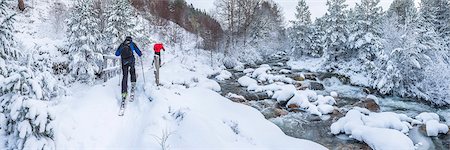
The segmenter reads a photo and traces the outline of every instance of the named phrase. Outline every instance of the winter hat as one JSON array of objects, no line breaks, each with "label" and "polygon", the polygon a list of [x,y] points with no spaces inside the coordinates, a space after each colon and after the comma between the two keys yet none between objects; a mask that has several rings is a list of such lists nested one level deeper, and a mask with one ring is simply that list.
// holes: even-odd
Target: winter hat
[{"label": "winter hat", "polygon": [[126,41],[132,41],[132,37],[130,36],[126,36],[125,42]]}]

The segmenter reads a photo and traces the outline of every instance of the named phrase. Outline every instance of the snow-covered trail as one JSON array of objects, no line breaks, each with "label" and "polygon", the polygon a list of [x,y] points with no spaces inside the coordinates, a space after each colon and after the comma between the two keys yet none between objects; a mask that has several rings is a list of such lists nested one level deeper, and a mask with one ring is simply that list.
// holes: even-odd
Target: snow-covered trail
[{"label": "snow-covered trail", "polygon": [[[65,98],[57,109],[56,137],[60,147],[71,149],[102,149],[121,148],[134,149],[138,144],[141,133],[146,123],[149,111],[153,106],[143,91],[143,87],[142,70],[137,66],[136,71],[138,75],[136,99],[133,103],[128,102],[124,117],[118,116],[120,96],[119,76],[111,79],[106,83],[89,87],[79,85],[72,88],[73,96]],[[153,73],[149,73],[148,68],[146,72],[147,78],[147,82],[154,82],[149,77],[153,77]]]}]

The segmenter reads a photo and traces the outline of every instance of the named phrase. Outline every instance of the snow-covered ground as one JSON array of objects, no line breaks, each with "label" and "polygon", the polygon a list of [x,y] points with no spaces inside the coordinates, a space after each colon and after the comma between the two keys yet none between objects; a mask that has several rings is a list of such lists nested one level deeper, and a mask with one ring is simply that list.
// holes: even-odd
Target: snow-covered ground
[{"label": "snow-covered ground", "polygon": [[[216,81],[209,79],[212,75],[216,75],[215,80],[227,80],[233,75],[229,72],[221,69],[224,67],[210,65],[207,51],[192,48],[197,43],[191,43],[180,48],[175,46],[168,46],[169,52],[165,53],[162,58],[164,65],[161,69],[161,87],[155,86],[151,55],[145,55],[143,71],[137,66],[138,81],[136,95],[136,101],[127,104],[127,108],[123,117],[118,117],[120,93],[119,77],[112,78],[108,82],[91,85],[76,84],[68,87],[69,95],[58,98],[50,109],[54,111],[55,116],[54,127],[54,138],[57,149],[224,149],[327,149],[314,142],[290,137],[284,134],[276,125],[265,119],[263,115],[254,108],[233,102],[216,93],[222,89]],[[349,135],[353,138],[366,143],[374,149],[382,149],[399,148],[412,149],[418,144],[415,139],[409,139],[405,134],[416,124],[425,124],[428,137],[448,133],[448,126],[440,122],[439,116],[431,113],[423,113],[413,119],[400,114],[388,113],[370,113],[363,109],[356,108],[349,111],[346,116],[331,126],[331,131],[335,134],[344,133]],[[247,87],[249,91],[266,92],[274,98],[280,101],[287,101],[287,107],[291,104],[296,105],[312,114],[319,115],[326,115],[337,109],[333,106],[336,102],[334,96],[352,94],[340,92],[335,86],[337,92],[332,93],[328,96],[317,95],[314,91],[299,91],[292,85],[294,81],[284,75],[274,75],[270,73],[271,66],[263,65],[254,69],[248,68],[242,71],[248,75],[237,80],[241,85]],[[19,48],[28,54],[43,51],[49,52],[54,62],[61,62],[66,61],[58,49],[64,47],[66,38],[64,30],[54,30],[54,14],[51,14],[53,0],[31,1],[30,8],[23,13],[17,15],[16,37],[19,42]],[[317,72],[321,66],[322,59],[312,59],[299,62],[292,61],[287,64],[294,69],[305,69]],[[354,84],[361,85],[366,85],[367,79],[361,76],[354,75],[350,77]],[[193,36],[185,32],[186,41],[194,41]],[[70,7],[72,1],[66,0],[60,1]],[[281,70],[280,73],[289,74],[291,70]],[[160,37],[147,37],[151,39],[163,39]],[[257,85],[260,83],[271,83],[268,85]],[[383,140],[387,136],[393,140]],[[145,49],[152,46],[144,45]]]},{"label": "snow-covered ground", "polygon": [[[286,135],[275,125],[267,120],[256,109],[240,104],[234,103],[215,92],[221,89],[217,82],[207,78],[214,74],[219,74],[216,80],[226,80],[232,75],[218,67],[211,67],[207,52],[193,48],[196,43],[183,46],[183,49],[170,46],[166,48],[170,51],[163,55],[163,61],[164,65],[161,69],[161,87],[156,87],[149,52],[144,48],[144,70],[140,66],[136,66],[138,77],[137,88],[135,101],[127,104],[127,108],[123,117],[118,117],[120,95],[119,76],[111,79],[105,83],[93,85],[76,84],[68,87],[68,95],[57,98],[54,105],[50,109],[56,114],[54,123],[54,138],[56,145],[56,149],[159,149],[163,148],[180,149],[327,149],[314,142],[290,137]],[[20,44],[19,47],[25,52],[31,54],[36,51],[46,51],[50,53],[54,62],[67,61],[57,49],[65,47],[65,29],[54,30],[54,14],[50,13],[54,1],[50,0],[28,2],[26,11],[17,15],[16,37]],[[72,1],[66,0],[60,0],[68,8],[72,5]],[[185,35],[187,41],[191,40],[192,35]],[[162,39],[156,36],[151,39]],[[141,47],[151,47],[147,44]]]},{"label": "snow-covered ground", "polygon": [[[56,136],[57,148],[66,149],[161,149],[162,138],[169,134],[166,145],[174,149],[234,149],[238,148],[255,149],[327,149],[322,146],[310,141],[292,138],[287,136],[276,126],[264,118],[256,109],[240,104],[234,103],[211,90],[203,87],[186,88],[178,83],[171,84],[176,78],[178,82],[190,82],[192,77],[205,79],[210,69],[199,69],[195,72],[189,70],[177,60],[173,60],[162,68],[162,75],[161,79],[164,86],[154,87],[154,78],[152,70],[145,69],[147,85],[144,85],[142,75],[138,79],[136,101],[128,104],[123,118],[117,115],[119,106],[120,88],[118,84],[118,77],[112,79],[102,85],[98,85],[91,87],[80,85],[72,87],[73,95],[62,99],[60,104],[55,107],[57,116],[56,127]],[[198,62],[196,68],[206,67]],[[148,97],[152,97],[153,101],[149,101]],[[149,65],[143,68],[150,68]]]}]

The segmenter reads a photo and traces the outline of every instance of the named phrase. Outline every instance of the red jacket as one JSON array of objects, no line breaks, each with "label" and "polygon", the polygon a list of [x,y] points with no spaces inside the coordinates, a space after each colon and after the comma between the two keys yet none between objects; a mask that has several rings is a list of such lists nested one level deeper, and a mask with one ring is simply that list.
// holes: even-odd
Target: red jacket
[{"label": "red jacket", "polygon": [[154,52],[159,52],[157,53],[161,52],[161,50],[165,51],[165,49],[162,43],[156,43],[158,44],[154,44]]}]

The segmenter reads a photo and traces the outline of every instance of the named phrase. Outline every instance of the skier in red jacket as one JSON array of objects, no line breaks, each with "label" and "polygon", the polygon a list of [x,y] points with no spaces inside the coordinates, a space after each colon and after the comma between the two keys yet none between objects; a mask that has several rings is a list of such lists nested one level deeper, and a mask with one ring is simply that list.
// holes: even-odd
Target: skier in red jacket
[{"label": "skier in red jacket", "polygon": [[158,55],[159,56],[159,60],[160,64],[162,63],[161,60],[161,50],[165,51],[165,49],[162,43],[161,42],[157,42],[159,43],[154,44],[154,49],[155,55]]}]

